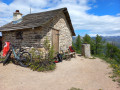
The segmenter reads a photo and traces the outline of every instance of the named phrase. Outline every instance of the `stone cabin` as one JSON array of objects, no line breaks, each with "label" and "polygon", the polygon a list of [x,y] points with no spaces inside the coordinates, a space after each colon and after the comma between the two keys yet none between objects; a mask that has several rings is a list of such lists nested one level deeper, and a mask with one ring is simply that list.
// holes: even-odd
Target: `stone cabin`
[{"label": "stone cabin", "polygon": [[5,41],[10,41],[13,45],[18,46],[35,47],[35,48],[39,47],[39,48],[43,47],[44,40],[46,39],[46,36],[50,42],[51,43],[49,44],[54,46],[54,50],[57,52],[61,50],[66,51],[70,45],[72,45],[72,36],[75,36],[75,34],[70,18],[69,14],[67,10],[67,8],[60,8],[62,9],[58,9],[44,12],[36,13],[29,14],[22,17],[22,14],[18,11],[20,10],[15,10],[17,11],[13,13],[13,21],[1,27],[0,28],[0,32],[2,32],[2,42],[4,45]]}]

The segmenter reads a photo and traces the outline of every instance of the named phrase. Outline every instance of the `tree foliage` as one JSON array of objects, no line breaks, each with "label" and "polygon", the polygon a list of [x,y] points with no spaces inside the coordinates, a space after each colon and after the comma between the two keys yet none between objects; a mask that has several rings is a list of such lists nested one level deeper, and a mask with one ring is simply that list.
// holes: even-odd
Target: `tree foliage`
[{"label": "tree foliage", "polygon": [[44,41],[44,48],[48,51],[50,48],[50,40],[49,42],[48,37],[46,37]]},{"label": "tree foliage", "polygon": [[75,43],[76,49],[76,50],[79,54],[81,51],[82,41],[80,35],[78,35]]},{"label": "tree foliage", "polygon": [[83,44],[90,44],[91,52],[92,55],[107,55],[105,56],[116,60],[120,62],[120,49],[113,44],[108,43],[106,44],[105,45],[105,40],[103,40],[101,36],[97,35],[96,36],[94,39],[92,38],[87,34],[83,37],[83,39],[80,38],[80,35],[77,36],[76,41],[75,43],[72,43],[73,47],[76,51],[77,53],[81,52],[82,43]]},{"label": "tree foliage", "polygon": [[91,39],[90,48],[91,46],[91,54],[95,54],[95,48],[96,50],[95,45],[95,40],[93,39]]},{"label": "tree foliage", "polygon": [[49,59],[53,59],[54,55],[55,50],[54,52],[54,46],[52,46],[51,47],[50,42],[46,36],[46,39],[44,41],[44,47],[48,53],[48,57]]},{"label": "tree foliage", "polygon": [[97,34],[95,40],[95,54],[101,54],[103,52],[104,44],[105,41],[102,40],[102,37]]},{"label": "tree foliage", "polygon": [[86,44],[90,44],[91,53],[94,54],[95,54],[95,40],[91,38],[87,33],[83,38],[83,43]]},{"label": "tree foliage", "polygon": [[86,44],[91,44],[91,38],[87,33],[83,38],[83,43]]},{"label": "tree foliage", "polygon": [[107,43],[106,48],[106,57],[107,57],[118,60],[119,62],[120,60],[120,49],[113,44]]},{"label": "tree foliage", "polygon": [[72,41],[72,46],[75,51],[76,49],[75,43],[73,43]]}]

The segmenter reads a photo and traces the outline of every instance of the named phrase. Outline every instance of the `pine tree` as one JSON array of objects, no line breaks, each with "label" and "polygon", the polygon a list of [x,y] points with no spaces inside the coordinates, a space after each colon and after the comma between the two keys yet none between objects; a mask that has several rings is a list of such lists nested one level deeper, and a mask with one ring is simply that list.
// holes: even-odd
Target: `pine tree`
[{"label": "pine tree", "polygon": [[72,42],[72,46],[75,51],[76,49],[76,47],[74,42]]},{"label": "pine tree", "polygon": [[93,54],[94,56],[95,52],[95,48],[96,50],[95,45],[95,40],[93,39],[91,39],[91,44],[90,42],[91,48],[91,54]]},{"label": "pine tree", "polygon": [[101,54],[103,52],[104,46],[104,42],[106,41],[102,41],[102,37],[97,34],[95,40],[95,53],[97,54]]},{"label": "pine tree", "polygon": [[83,43],[87,44],[91,44],[91,38],[87,33],[83,38]]},{"label": "pine tree", "polygon": [[76,45],[76,50],[79,54],[81,51],[81,49],[82,43],[80,35],[78,35],[76,40],[75,47]]},{"label": "pine tree", "polygon": [[108,57],[114,59],[119,60],[120,63],[120,49],[113,44],[107,43],[106,48],[106,57]]},{"label": "pine tree", "polygon": [[87,33],[83,38],[83,43],[86,44],[90,44],[91,54],[94,54],[95,52],[95,40],[91,39],[91,38]]}]

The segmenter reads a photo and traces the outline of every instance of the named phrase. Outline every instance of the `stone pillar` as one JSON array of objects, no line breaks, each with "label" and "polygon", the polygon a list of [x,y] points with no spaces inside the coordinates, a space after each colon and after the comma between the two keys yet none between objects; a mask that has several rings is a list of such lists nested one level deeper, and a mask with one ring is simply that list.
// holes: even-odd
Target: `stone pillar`
[{"label": "stone pillar", "polygon": [[85,56],[87,58],[91,58],[90,48],[90,44],[82,44],[82,56]]}]

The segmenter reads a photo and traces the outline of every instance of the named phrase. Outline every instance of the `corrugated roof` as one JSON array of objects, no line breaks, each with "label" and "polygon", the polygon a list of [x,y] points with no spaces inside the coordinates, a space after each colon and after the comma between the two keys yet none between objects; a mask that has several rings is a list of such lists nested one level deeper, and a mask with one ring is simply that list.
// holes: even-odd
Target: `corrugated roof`
[{"label": "corrugated roof", "polygon": [[11,22],[1,27],[0,26],[0,30],[1,32],[6,31],[10,31],[24,29],[36,27],[42,26],[44,24],[55,17],[55,16],[59,14],[59,12],[63,11],[63,12],[65,15],[71,30],[73,36],[75,36],[74,30],[71,22],[69,14],[67,10],[67,8],[60,8],[62,9],[58,9],[44,12],[37,13],[29,14],[23,17],[21,22],[16,24],[13,24],[13,22]]}]

